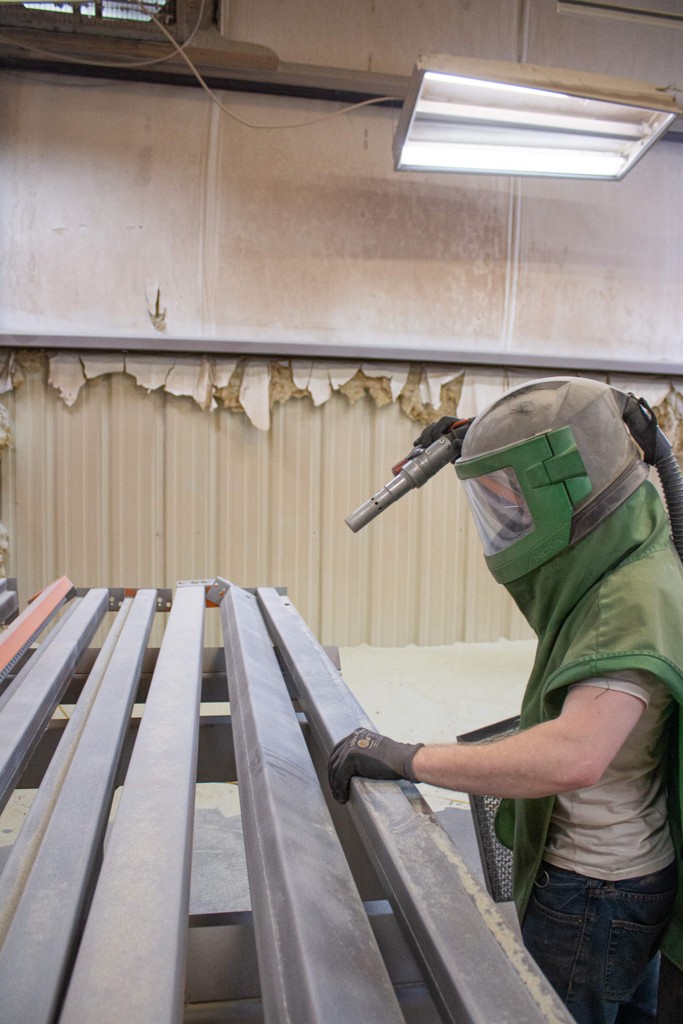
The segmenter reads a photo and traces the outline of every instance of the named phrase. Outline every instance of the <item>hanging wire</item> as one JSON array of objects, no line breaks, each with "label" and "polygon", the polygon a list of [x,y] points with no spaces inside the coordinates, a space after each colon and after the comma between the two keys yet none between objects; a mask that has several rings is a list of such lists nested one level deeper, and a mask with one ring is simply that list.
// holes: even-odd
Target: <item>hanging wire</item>
[{"label": "hanging wire", "polygon": [[180,45],[152,10],[140,0],[132,0],[129,4],[122,3],[121,6],[135,7],[144,13],[171,45],[172,51],[163,57],[145,61],[127,62],[110,62],[99,60],[86,60],[42,50],[0,34],[0,40],[14,45],[18,45],[48,59],[63,60],[74,64],[112,68],[140,68],[156,65],[178,56],[182,58],[202,89],[224,114],[244,127],[252,129],[279,130],[300,128],[318,124],[361,108],[382,103],[399,101],[403,98],[399,96],[385,96],[375,97],[345,106],[333,112],[296,122],[268,124],[250,122],[238,115],[221,101],[210,87],[186,51],[197,32],[202,21],[206,0],[202,0],[200,11],[195,25],[188,39]]},{"label": "hanging wire", "polygon": [[[208,85],[196,67],[185,52],[178,45],[166,28],[155,15],[151,13],[150,18],[186,63],[202,88],[217,106],[229,117],[241,125],[248,128],[273,130],[305,127],[323,122],[357,109],[379,103],[396,100],[400,98],[392,96],[377,97],[346,106],[336,111],[310,119],[286,124],[260,124],[247,121],[236,114],[222,103]],[[149,14],[150,13],[139,0],[134,1]]]}]

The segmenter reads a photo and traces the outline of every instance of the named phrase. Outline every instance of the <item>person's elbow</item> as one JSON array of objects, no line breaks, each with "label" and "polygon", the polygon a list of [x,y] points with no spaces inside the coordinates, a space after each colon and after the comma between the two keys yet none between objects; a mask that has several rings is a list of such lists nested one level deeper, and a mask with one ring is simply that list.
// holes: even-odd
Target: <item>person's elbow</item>
[{"label": "person's elbow", "polygon": [[576,756],[569,758],[557,766],[557,792],[565,792],[588,788],[598,784],[602,778],[608,765],[598,751],[585,751]]}]

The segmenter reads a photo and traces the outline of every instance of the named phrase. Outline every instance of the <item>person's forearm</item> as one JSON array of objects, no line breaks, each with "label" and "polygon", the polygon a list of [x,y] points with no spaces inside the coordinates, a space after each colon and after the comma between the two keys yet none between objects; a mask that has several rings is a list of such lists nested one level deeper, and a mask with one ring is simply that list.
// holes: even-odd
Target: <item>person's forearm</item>
[{"label": "person's forearm", "polygon": [[504,797],[531,798],[546,796],[592,784],[596,781],[596,770],[588,749],[567,738],[556,722],[550,722],[504,739],[488,743],[427,745],[418,750],[412,761],[412,769],[418,781],[446,788],[477,794]]},{"label": "person's forearm", "polygon": [[566,697],[559,717],[495,742],[478,744],[422,745],[400,743],[388,737],[360,728],[338,742],[330,754],[328,776],[334,797],[341,803],[348,801],[350,780],[355,776],[392,781],[403,778],[476,794],[506,797],[533,798],[591,786],[599,780],[647,706],[642,697],[601,686],[574,686]]}]

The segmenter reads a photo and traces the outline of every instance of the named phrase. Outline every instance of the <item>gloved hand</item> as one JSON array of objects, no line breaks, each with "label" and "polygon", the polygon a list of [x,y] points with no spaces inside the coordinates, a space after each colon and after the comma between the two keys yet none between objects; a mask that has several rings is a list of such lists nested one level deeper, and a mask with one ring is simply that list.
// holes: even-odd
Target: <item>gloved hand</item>
[{"label": "gloved hand", "polygon": [[443,435],[449,433],[458,442],[454,459],[459,457],[465,435],[473,421],[472,417],[463,421],[451,416],[446,416],[426,426],[414,442],[415,447],[427,448]]},{"label": "gloved hand", "polygon": [[414,744],[402,743],[360,727],[336,744],[330,756],[328,764],[328,777],[333,796],[340,803],[345,803],[349,800],[350,779],[354,776],[362,776],[367,778],[392,780],[407,779],[415,783],[415,777],[412,771],[412,761],[415,754],[424,744],[420,743]]}]

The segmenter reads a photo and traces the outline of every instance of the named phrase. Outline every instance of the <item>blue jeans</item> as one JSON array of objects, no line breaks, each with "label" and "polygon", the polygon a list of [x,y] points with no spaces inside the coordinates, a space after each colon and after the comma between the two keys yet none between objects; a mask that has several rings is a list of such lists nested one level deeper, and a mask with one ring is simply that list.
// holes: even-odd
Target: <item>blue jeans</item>
[{"label": "blue jeans", "polygon": [[579,1024],[655,1024],[659,959],[656,953],[675,897],[677,873],[675,864],[649,875],[613,882],[590,878],[543,863],[536,879],[522,928],[524,943],[532,956]]},{"label": "blue jeans", "polygon": [[683,1005],[683,971],[676,966],[666,957],[662,954],[659,986],[658,1001],[657,1024],[680,1024]]}]

